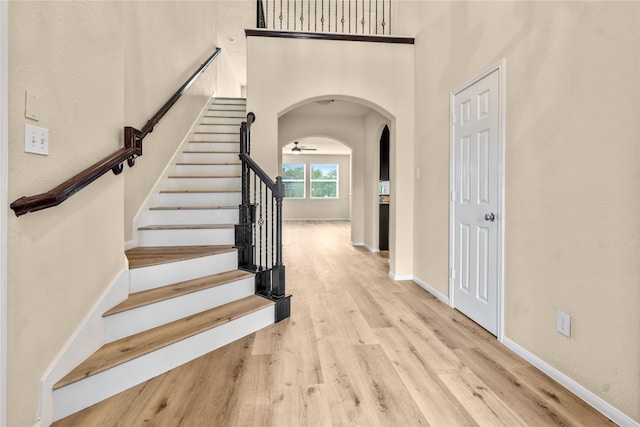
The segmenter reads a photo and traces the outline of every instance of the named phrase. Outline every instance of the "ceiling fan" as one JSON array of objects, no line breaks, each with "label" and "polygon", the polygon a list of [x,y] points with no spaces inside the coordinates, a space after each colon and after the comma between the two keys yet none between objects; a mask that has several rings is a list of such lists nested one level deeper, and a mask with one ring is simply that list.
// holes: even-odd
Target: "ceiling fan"
[{"label": "ceiling fan", "polygon": [[294,141],[294,146],[291,150],[292,152],[297,153],[298,153],[302,151],[317,151],[317,149],[313,148],[307,148],[304,146],[298,146],[299,142],[298,141]]}]

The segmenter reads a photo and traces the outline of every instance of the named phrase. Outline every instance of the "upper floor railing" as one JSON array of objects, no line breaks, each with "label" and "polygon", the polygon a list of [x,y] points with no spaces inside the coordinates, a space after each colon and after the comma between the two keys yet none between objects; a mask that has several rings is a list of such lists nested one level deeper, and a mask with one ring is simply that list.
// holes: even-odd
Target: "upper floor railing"
[{"label": "upper floor railing", "polygon": [[267,29],[297,31],[338,33],[372,35],[391,35],[392,0],[257,0],[257,27]]},{"label": "upper floor railing", "polygon": [[209,57],[147,122],[141,130],[131,127],[124,127],[124,147],[96,163],[47,192],[17,199],[10,206],[18,216],[31,212],[57,206],[82,189],[99,178],[110,170],[117,175],[123,171],[123,164],[125,160],[131,168],[135,163],[135,159],[142,155],[142,141],[155,127],[172,107],[192,85],[206,68],[222,52],[219,47]]}]

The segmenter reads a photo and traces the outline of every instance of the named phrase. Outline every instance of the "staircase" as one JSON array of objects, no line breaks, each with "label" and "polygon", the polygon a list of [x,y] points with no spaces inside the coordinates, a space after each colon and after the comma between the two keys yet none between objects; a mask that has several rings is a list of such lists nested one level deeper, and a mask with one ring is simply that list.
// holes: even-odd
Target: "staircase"
[{"label": "staircase", "polygon": [[253,274],[238,269],[238,255],[234,245],[234,227],[238,222],[238,207],[241,203],[241,164],[238,157],[240,123],[247,118],[245,99],[216,98],[211,100],[169,172],[151,198],[152,204],[140,214],[137,232],[138,247],[125,251],[129,262],[129,298],[103,314],[105,333],[105,344],[53,386],[54,420],[60,419],[196,358],[273,323],[275,316],[274,302],[255,295],[255,279]]}]

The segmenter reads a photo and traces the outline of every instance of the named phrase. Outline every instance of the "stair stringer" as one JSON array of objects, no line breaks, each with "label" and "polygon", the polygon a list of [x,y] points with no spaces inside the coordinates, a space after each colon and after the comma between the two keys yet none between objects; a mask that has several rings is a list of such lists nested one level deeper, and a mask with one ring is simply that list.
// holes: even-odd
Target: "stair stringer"
[{"label": "stair stringer", "polygon": [[[275,305],[270,305],[262,309],[219,326],[188,338],[95,375],[86,379],[54,391],[56,403],[53,415],[54,421],[58,420],[134,386],[186,363],[274,323],[275,314]],[[117,382],[105,381],[105,378],[119,378]]]},{"label": "stair stringer", "polygon": [[125,300],[129,292],[129,269],[123,269],[111,282],[68,341],[42,376],[39,385],[39,410],[40,424],[47,427],[53,422],[54,406],[53,386],[71,370],[103,345],[105,341],[103,312]]}]

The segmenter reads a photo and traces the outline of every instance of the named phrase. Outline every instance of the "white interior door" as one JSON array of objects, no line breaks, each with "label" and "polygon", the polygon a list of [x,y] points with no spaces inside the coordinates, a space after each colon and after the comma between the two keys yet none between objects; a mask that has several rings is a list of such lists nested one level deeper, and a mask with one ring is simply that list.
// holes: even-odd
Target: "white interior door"
[{"label": "white interior door", "polygon": [[499,281],[498,263],[499,255],[499,225],[501,221],[500,208],[499,161],[500,122],[499,70],[496,70],[453,94],[452,165],[453,174],[451,194],[452,206],[451,241],[452,247],[451,274],[453,306],[496,336],[498,327]]}]

